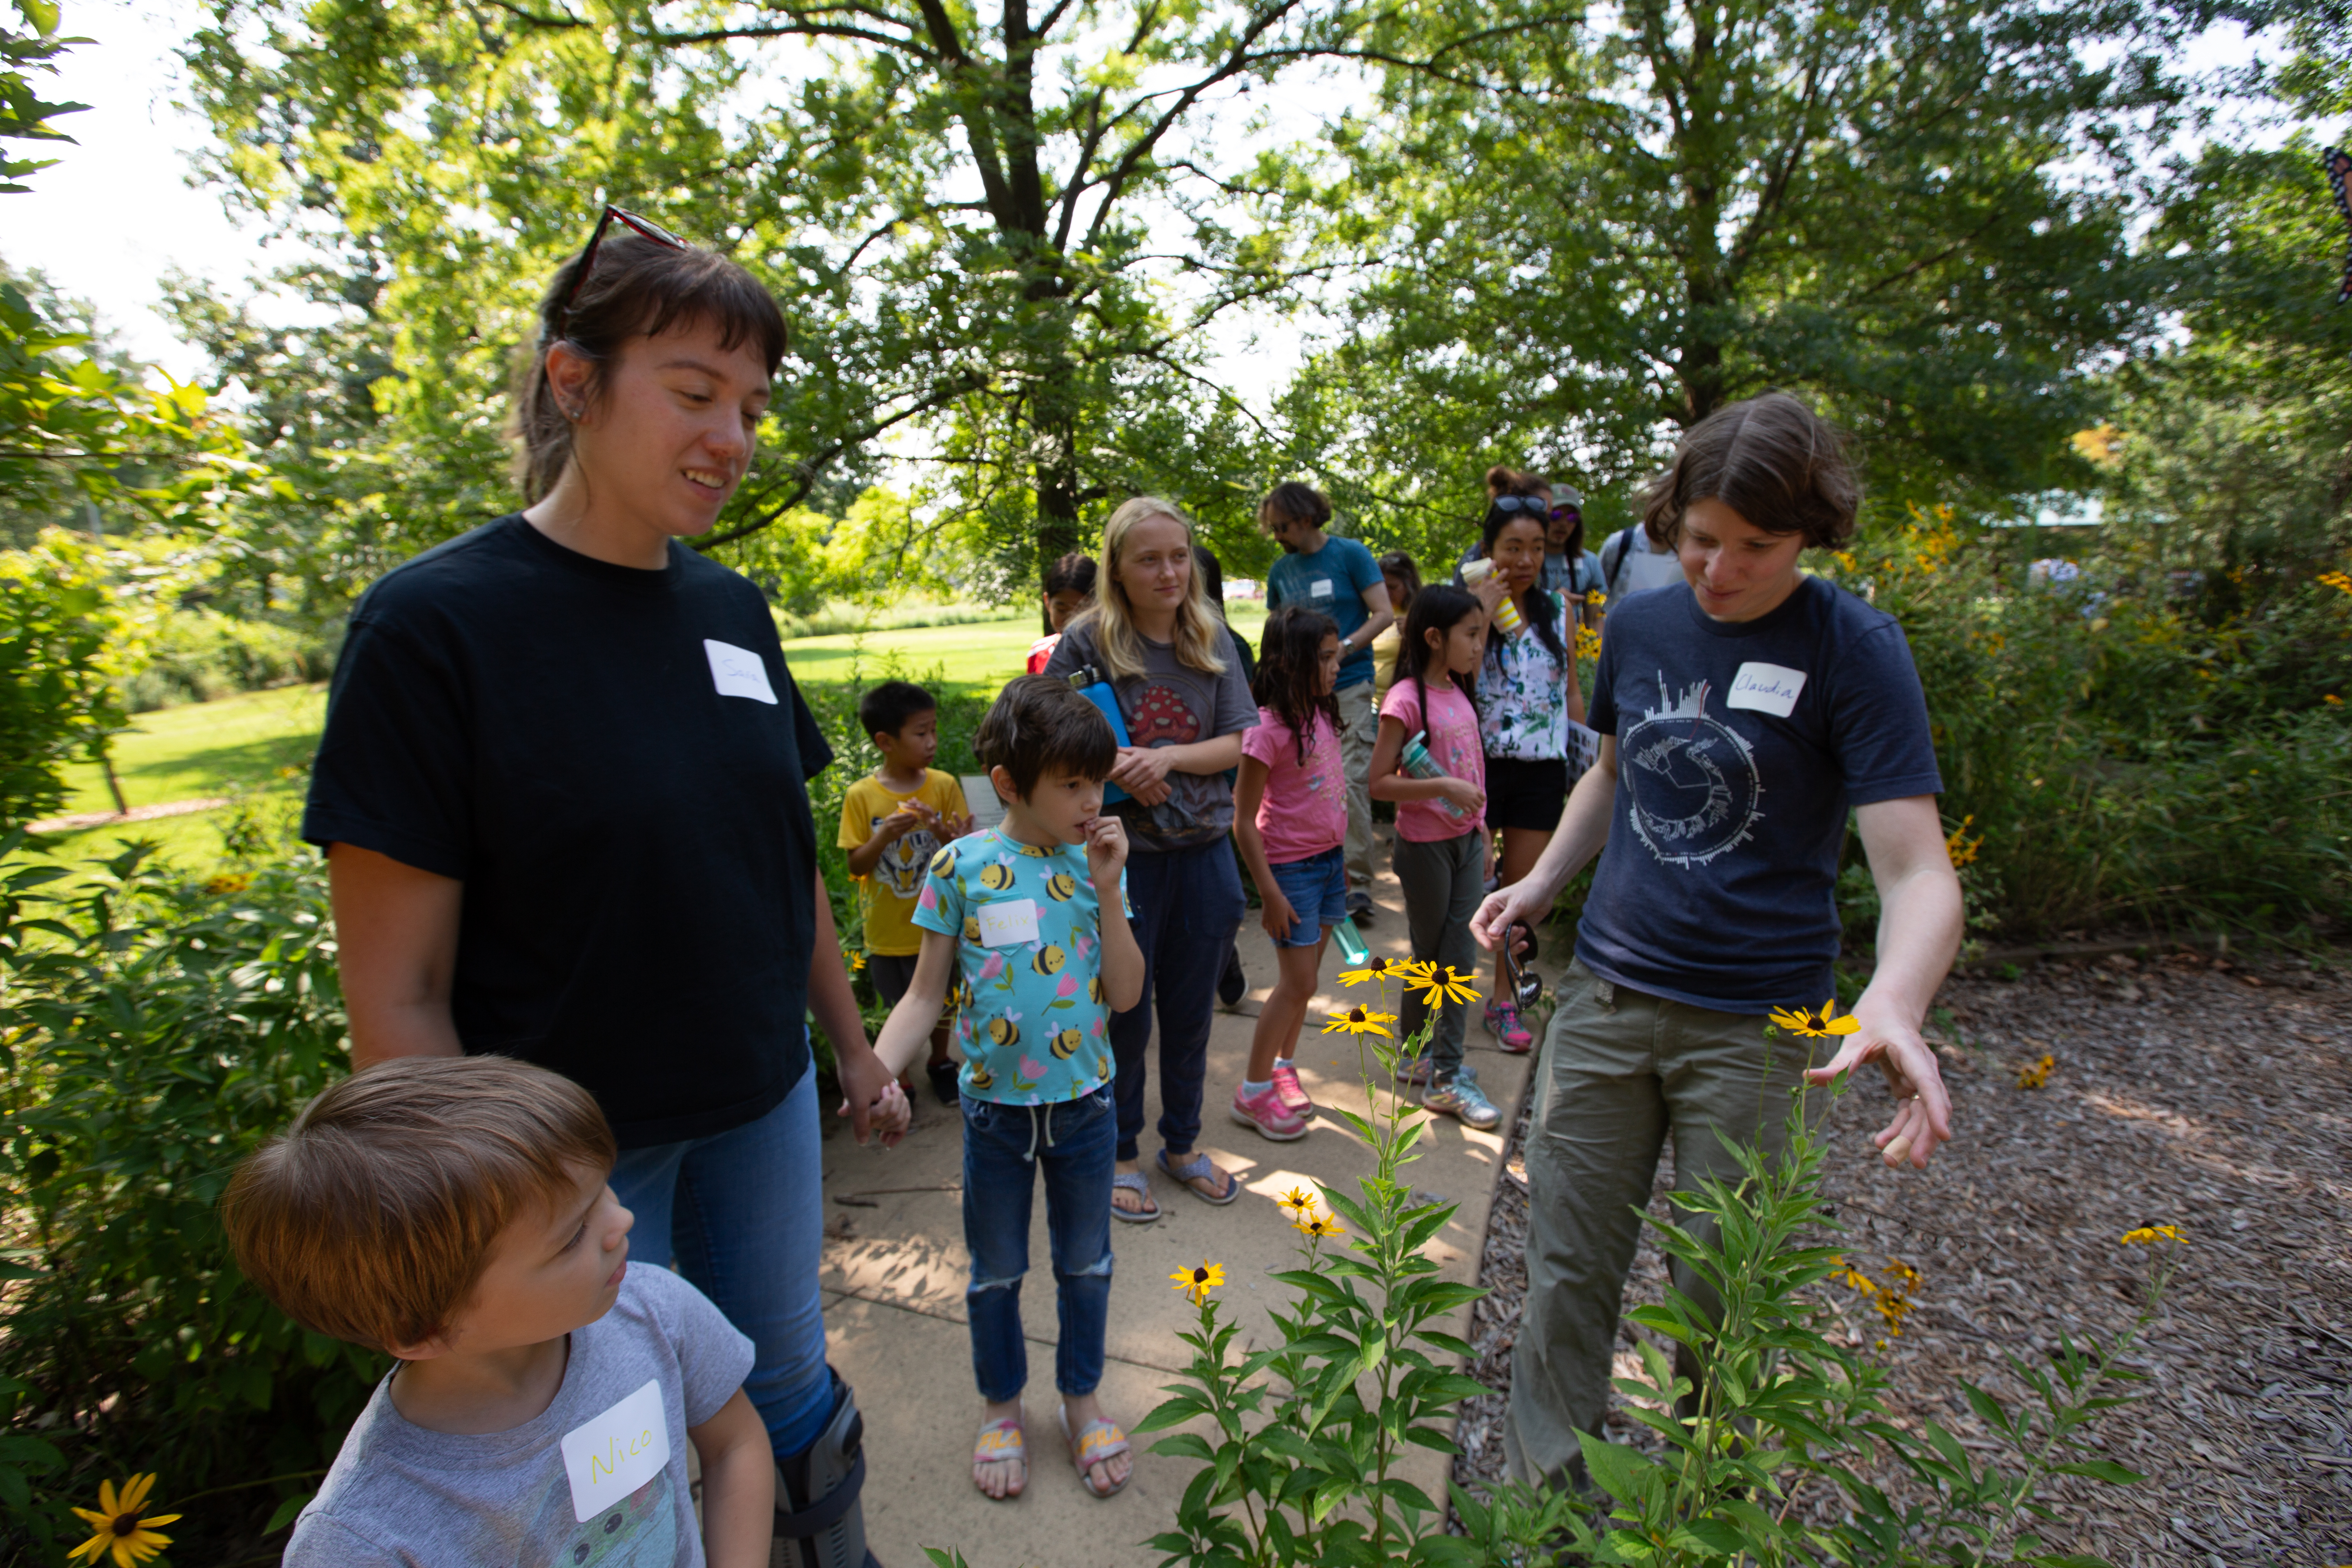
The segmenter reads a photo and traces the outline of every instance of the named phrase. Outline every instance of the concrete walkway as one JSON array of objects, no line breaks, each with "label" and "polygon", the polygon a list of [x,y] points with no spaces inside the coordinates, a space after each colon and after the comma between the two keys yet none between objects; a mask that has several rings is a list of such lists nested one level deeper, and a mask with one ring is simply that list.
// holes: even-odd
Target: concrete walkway
[{"label": "concrete walkway", "polygon": [[[980,1415],[961,1299],[969,1270],[960,1226],[961,1119],[925,1092],[914,1132],[893,1152],[832,1140],[825,1153],[825,1313],[831,1360],[856,1388],[866,1425],[866,1514],[871,1548],[887,1568],[922,1568],[922,1546],[961,1549],[975,1568],[1150,1568],[1164,1556],[1142,1543],[1167,1528],[1196,1463],[1155,1455],[1138,1438],[1135,1479],[1119,1497],[1098,1502],[1085,1491],[1059,1439],[1052,1372],[1056,1321],[1041,1197],[1022,1306],[1031,1348],[1026,1426],[1032,1476],[1024,1497],[992,1503],[971,1486],[969,1458]],[[1297,1181],[1348,1192],[1372,1169],[1370,1153],[1340,1121],[1321,1116],[1305,1140],[1276,1144],[1229,1118],[1230,1097],[1244,1068],[1254,1018],[1220,1010],[1212,1034],[1202,1146],[1244,1182],[1244,1196],[1228,1207],[1211,1207],[1155,1173],[1152,1186],[1164,1217],[1151,1226],[1114,1226],[1117,1259],[1103,1397],[1113,1417],[1130,1426],[1158,1404],[1191,1353],[1176,1335],[1197,1319],[1166,1277],[1208,1259],[1223,1266],[1228,1284],[1216,1295],[1252,1346],[1274,1338],[1266,1310],[1281,1301],[1268,1271],[1298,1266],[1298,1240],[1275,1198]],[[1449,1279],[1474,1280],[1507,1125],[1481,1133],[1441,1117],[1404,1174],[1418,1190],[1460,1205],[1429,1250]],[[1352,1041],[1308,1032],[1297,1053],[1303,1083],[1319,1103],[1369,1111]],[[1507,1115],[1519,1098],[1531,1058],[1503,1056],[1479,1026],[1474,1003],[1469,1057],[1485,1089]],[[1365,934],[1375,952],[1408,956],[1401,895],[1387,866],[1386,831],[1378,850],[1380,917]],[[1276,962],[1253,910],[1239,946],[1253,989],[1241,1006],[1252,1015],[1271,984]],[[1340,987],[1337,946],[1328,952],[1317,1015],[1370,999],[1370,986]],[[1407,1448],[1406,1475],[1441,1502],[1451,1461],[1424,1449]],[[1142,1147],[1148,1168],[1156,1149],[1156,1081]],[[1466,1335],[1468,1309],[1441,1327]]]}]

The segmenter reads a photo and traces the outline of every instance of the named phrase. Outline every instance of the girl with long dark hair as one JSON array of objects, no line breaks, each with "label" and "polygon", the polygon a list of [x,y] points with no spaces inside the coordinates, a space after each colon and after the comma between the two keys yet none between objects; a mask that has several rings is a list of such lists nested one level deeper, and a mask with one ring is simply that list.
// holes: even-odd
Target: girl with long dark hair
[{"label": "girl with long dark hair", "polygon": [[[1497,627],[1489,636],[1477,677],[1480,725],[1486,764],[1489,825],[1502,831],[1501,879],[1516,881],[1535,863],[1559,821],[1569,787],[1570,721],[1581,722],[1586,712],[1573,658],[1573,616],[1565,598],[1544,590],[1539,582],[1547,547],[1550,488],[1532,477],[1497,467],[1487,477],[1496,492],[1482,519],[1479,555],[1494,568],[1475,590],[1492,615],[1507,600],[1524,624],[1514,636]],[[1534,1043],[1496,954],[1493,992],[1485,1009],[1485,1025],[1506,1052],[1525,1053]]]},{"label": "girl with long dark hair", "polygon": [[1301,605],[1283,605],[1269,617],[1263,632],[1254,694],[1258,703],[1258,725],[1245,732],[1235,800],[1234,837],[1241,858],[1261,894],[1263,923],[1276,950],[1279,975],[1257,1018],[1245,1079],[1235,1090],[1232,1117],[1277,1142],[1303,1137],[1315,1106],[1299,1083],[1291,1053],[1318,985],[1321,960],[1331,928],[1347,918],[1346,784],[1340,744],[1342,721],[1335,692],[1341,655],[1339,630],[1331,617]]}]

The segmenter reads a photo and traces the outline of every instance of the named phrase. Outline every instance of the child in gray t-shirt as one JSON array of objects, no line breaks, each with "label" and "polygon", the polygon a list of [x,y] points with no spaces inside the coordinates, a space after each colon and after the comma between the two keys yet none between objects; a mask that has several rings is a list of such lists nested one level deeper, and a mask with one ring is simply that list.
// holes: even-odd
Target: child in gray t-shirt
[{"label": "child in gray t-shirt", "polygon": [[[283,1561],[291,1568],[495,1563],[563,1568],[748,1568],[769,1562],[775,1475],[765,1427],[740,1388],[753,1349],[696,1289],[661,1268],[627,1264],[628,1214],[605,1183],[614,1157],[611,1133],[591,1096],[566,1079],[507,1058],[404,1058],[335,1084],[235,1173],[223,1215],[242,1267],[287,1313],[313,1331],[385,1350],[399,1358],[349,1434],[318,1496],[300,1514]],[[705,1523],[698,1529],[688,1490],[687,1443],[701,1459]]]}]

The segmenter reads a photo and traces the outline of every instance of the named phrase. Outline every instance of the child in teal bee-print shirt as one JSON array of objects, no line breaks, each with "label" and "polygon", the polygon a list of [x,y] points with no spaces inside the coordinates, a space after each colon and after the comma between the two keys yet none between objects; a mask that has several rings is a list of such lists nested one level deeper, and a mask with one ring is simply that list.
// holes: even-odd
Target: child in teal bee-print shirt
[{"label": "child in teal bee-print shirt", "polygon": [[[1022,1402],[1027,1355],[1017,1299],[1026,1271],[1034,1183],[1043,1175],[1061,1331],[1055,1361],[1064,1436],[1085,1485],[1101,1498],[1123,1489],[1132,1470],[1127,1435],[1104,1414],[1095,1394],[1103,1372],[1112,1258],[1108,1241],[1117,1137],[1108,1086],[1116,1070],[1107,1031],[1110,1013],[1136,1005],[1143,991],[1144,960],[1129,927],[1123,873],[1129,847],[1119,820],[1102,812],[1103,785],[1117,758],[1117,742],[1101,712],[1063,681],[1034,675],[1010,682],[983,721],[973,745],[1007,811],[1000,826],[950,843],[933,857],[912,918],[925,935],[912,980],[876,1041],[876,1055],[894,1075],[913,1062],[952,986],[960,999],[955,1037],[962,1053],[963,1218],[972,1272],[966,1296],[976,1380],[985,1406],[972,1458],[974,1485],[995,1500],[1018,1495],[1028,1480]],[[883,1132],[893,1142],[905,1128],[903,1103]]]},{"label": "child in teal bee-print shirt", "polygon": [[[974,1099],[1017,1106],[1053,1105],[1090,1094],[1110,1081],[1114,1072],[1100,969],[1101,910],[1085,851],[1076,845],[1034,846],[1013,837],[1003,825],[946,846],[934,855],[912,919],[920,929],[959,937],[956,952],[961,985],[955,1037],[964,1060],[959,1087]],[[1117,891],[1125,915],[1123,872]]]}]

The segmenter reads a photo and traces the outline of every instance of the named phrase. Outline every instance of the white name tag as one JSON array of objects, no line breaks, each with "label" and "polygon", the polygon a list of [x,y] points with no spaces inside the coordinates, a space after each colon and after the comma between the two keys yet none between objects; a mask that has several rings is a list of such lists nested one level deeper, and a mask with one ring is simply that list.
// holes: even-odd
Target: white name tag
[{"label": "white name tag", "polygon": [[1780,717],[1789,717],[1808,679],[1807,672],[1769,663],[1750,662],[1742,664],[1736,674],[1727,699],[1727,708],[1754,710]]},{"label": "white name tag", "polygon": [[983,947],[992,948],[1036,942],[1038,929],[1035,905],[1032,899],[988,902],[978,907],[977,915]]},{"label": "white name tag", "polygon": [[1310,584],[1310,597],[1326,598],[1332,596],[1333,585],[1329,579],[1317,579]]},{"label": "white name tag", "polygon": [[772,705],[778,703],[761,658],[750,650],[716,639],[705,638],[704,645],[711,668],[715,688],[719,694],[748,698]]},{"label": "white name tag", "polygon": [[659,1383],[650,1380],[638,1390],[562,1437],[561,1444],[577,1521],[583,1522],[621,1502],[662,1471],[668,1462],[670,1448]]}]

